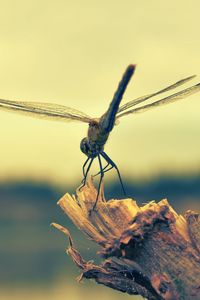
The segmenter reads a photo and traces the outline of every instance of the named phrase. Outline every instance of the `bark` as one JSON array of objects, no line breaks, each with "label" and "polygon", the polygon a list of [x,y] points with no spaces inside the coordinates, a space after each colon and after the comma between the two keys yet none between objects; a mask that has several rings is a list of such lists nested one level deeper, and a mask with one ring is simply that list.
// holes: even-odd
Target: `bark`
[{"label": "bark", "polygon": [[102,188],[95,212],[93,208],[96,198],[97,192],[90,179],[86,186],[77,191],[77,196],[66,194],[57,203],[79,229],[87,235],[87,237],[100,245],[102,249],[97,253],[103,257],[103,262],[98,266],[90,262],[85,261],[75,247],[72,239],[68,230],[60,225],[53,223],[53,226],[64,232],[69,239],[69,245],[67,252],[71,257],[77,266],[82,269],[82,273],[81,278],[93,279],[98,283],[103,284],[111,288],[133,295],[140,295],[147,299],[186,300],[196,300],[200,299],[200,218],[197,212],[187,211],[184,217],[175,212],[166,199],[160,201],[159,203],[151,202],[139,208],[133,199],[113,200],[106,202],[103,195],[103,188]]}]

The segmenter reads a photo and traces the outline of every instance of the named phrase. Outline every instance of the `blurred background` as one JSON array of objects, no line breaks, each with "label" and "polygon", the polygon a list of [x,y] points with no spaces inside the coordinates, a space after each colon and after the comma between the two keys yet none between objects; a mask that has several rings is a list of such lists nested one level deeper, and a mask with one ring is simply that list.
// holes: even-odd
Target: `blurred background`
[{"label": "blurred background", "polygon": [[[124,103],[138,97],[158,90],[183,78],[195,74],[199,75],[192,83],[200,82],[200,63],[199,14],[200,4],[198,0],[185,1],[181,0],[164,2],[159,0],[145,1],[128,0],[122,1],[59,0],[55,1],[36,0],[0,1],[0,98],[15,100],[49,102],[61,104],[79,109],[96,118],[105,112],[127,65],[131,63],[137,63],[137,69],[124,97]],[[68,243],[63,236],[49,226],[53,220],[70,228],[78,248],[86,260],[93,259],[97,248],[77,231],[56,205],[59,198],[66,192],[74,193],[82,178],[82,166],[86,158],[79,149],[80,140],[87,134],[87,125],[72,122],[67,124],[35,119],[0,111],[0,298],[5,299],[39,299],[58,300],[67,298],[76,300],[97,298],[112,299],[127,299],[131,296],[121,294],[90,282],[78,284],[75,280],[79,273],[64,250]],[[106,152],[117,164],[121,172],[127,192],[141,204],[153,200],[167,198],[180,214],[189,209],[199,210],[200,188],[200,102],[199,93],[184,100],[140,114],[126,117],[115,127],[105,148]],[[123,197],[114,170],[105,176],[105,188],[107,199]],[[93,173],[99,168],[94,164]]]}]

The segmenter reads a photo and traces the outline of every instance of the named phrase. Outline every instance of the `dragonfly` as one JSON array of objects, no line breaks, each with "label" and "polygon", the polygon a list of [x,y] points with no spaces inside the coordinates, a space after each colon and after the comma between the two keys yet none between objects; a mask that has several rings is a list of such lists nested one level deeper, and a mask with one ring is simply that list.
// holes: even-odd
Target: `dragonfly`
[{"label": "dragonfly", "polygon": [[[105,145],[111,132],[116,124],[118,120],[126,116],[148,111],[150,109],[185,98],[200,91],[200,83],[181,90],[168,96],[162,98],[146,104],[146,101],[157,96],[175,89],[193,79],[195,75],[182,79],[162,89],[150,94],[148,94],[130,101],[121,106],[120,105],[123,96],[129,82],[136,69],[136,65],[131,64],[126,69],[118,86],[111,102],[106,112],[99,118],[93,118],[82,112],[76,109],[62,105],[50,103],[34,102],[25,102],[0,99],[0,109],[2,110],[16,112],[35,117],[65,122],[70,121],[75,121],[89,124],[87,135],[80,143],[80,150],[88,157],[82,167],[83,176],[82,185],[81,187],[85,185],[87,177],[94,159],[98,159],[100,171],[95,175],[100,175],[99,183],[96,201],[93,209],[95,208],[98,200],[102,181],[105,173],[114,168],[117,172],[122,189],[125,195],[125,190],[119,170],[117,166],[107,154],[104,150]],[[105,160],[106,164],[103,168],[102,157]]]}]

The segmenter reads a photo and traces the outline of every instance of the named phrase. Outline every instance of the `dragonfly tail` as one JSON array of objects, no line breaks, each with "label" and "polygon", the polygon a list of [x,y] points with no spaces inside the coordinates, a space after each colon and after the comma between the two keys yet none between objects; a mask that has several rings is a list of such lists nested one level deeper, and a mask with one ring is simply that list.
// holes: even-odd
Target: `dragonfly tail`
[{"label": "dragonfly tail", "polygon": [[100,118],[100,123],[101,127],[104,131],[104,132],[108,133],[113,129],[115,122],[115,117],[119,108],[120,103],[122,99],[123,95],[130,80],[135,70],[136,66],[137,65],[129,65],[126,70],[120,82],[108,109],[106,113]]}]

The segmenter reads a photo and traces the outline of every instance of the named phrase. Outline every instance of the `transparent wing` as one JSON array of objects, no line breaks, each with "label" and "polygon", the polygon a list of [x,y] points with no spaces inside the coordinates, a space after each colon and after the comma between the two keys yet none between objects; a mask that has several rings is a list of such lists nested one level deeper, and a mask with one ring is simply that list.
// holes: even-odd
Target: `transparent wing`
[{"label": "transparent wing", "polygon": [[167,92],[180,86],[184,84],[189,81],[195,77],[197,76],[195,75],[188,77],[181,80],[165,88],[154,93],[143,96],[128,102],[129,103],[126,103],[119,108],[118,113],[120,113],[126,110],[143,102],[149,99],[162,93]]},{"label": "transparent wing", "polygon": [[191,95],[200,91],[200,83],[198,83],[198,84],[171,95],[167,97],[161,99],[149,104],[133,109],[123,112],[117,115],[117,119],[122,117],[123,116],[130,114],[136,113],[143,112],[157,106],[170,103],[187,97]]},{"label": "transparent wing", "polygon": [[61,105],[51,103],[29,102],[13,101],[0,99],[0,110],[3,110],[20,113],[38,118],[42,118],[46,119],[62,121],[64,122],[73,120],[88,123],[93,119],[90,117],[78,110]]}]

